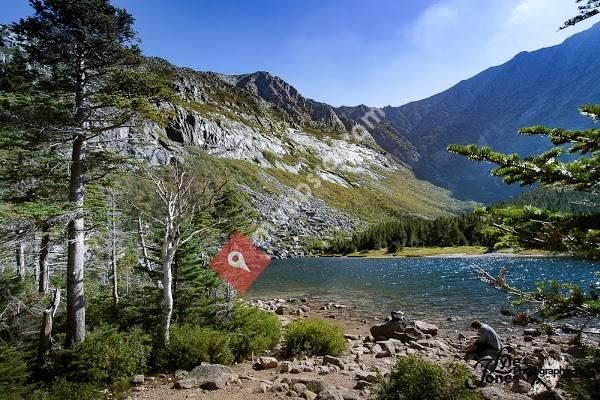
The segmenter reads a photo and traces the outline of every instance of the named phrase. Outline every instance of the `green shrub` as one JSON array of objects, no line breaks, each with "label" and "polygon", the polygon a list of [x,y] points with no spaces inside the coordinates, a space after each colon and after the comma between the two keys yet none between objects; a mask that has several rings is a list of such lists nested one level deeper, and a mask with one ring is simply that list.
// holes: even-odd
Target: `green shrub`
[{"label": "green shrub", "polygon": [[159,367],[174,369],[191,369],[203,362],[226,364],[232,363],[234,359],[230,349],[230,336],[224,332],[204,327],[198,327],[191,325],[172,325],[170,335],[170,343],[165,353],[159,363]]},{"label": "green shrub", "polygon": [[0,346],[0,399],[20,399],[27,389],[26,384],[28,377],[27,365],[22,354],[13,348],[8,346]]},{"label": "green shrub", "polygon": [[253,308],[241,306],[235,309],[232,323],[228,328],[231,338],[231,350],[236,358],[240,357],[248,359],[254,354],[259,355],[274,348],[279,342],[281,338],[281,326],[277,317],[271,313]]},{"label": "green shrub", "polygon": [[60,378],[51,386],[48,394],[36,393],[37,397],[34,394],[34,398],[48,400],[98,400],[106,398],[106,394],[102,392],[101,388],[92,383],[72,382],[67,381],[65,378]]},{"label": "green shrub", "polygon": [[465,367],[459,364],[439,365],[425,360],[417,356],[402,356],[397,359],[388,380],[380,377],[378,382],[373,386],[375,400],[420,400],[425,399],[448,400],[471,400],[480,399],[480,395],[474,390],[467,387],[466,383],[469,378],[469,374]]},{"label": "green shrub", "polygon": [[324,320],[298,320],[290,323],[287,327],[284,337],[284,352],[290,355],[296,355],[302,353],[314,355],[338,355],[346,349],[347,343],[340,328]]},{"label": "green shrub", "polygon": [[66,358],[66,366],[70,376],[74,381],[112,384],[122,380],[129,380],[135,374],[144,372],[146,368],[151,349],[150,344],[151,340],[149,336],[136,329],[126,332],[119,332],[115,326],[103,325],[88,333],[84,342],[67,351]]}]

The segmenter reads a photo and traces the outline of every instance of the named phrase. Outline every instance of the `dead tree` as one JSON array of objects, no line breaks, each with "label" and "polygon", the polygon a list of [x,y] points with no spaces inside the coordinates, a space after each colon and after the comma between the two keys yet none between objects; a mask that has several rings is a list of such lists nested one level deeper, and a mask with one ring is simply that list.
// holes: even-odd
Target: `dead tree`
[{"label": "dead tree", "polygon": [[113,191],[111,189],[110,193],[111,197],[111,262],[112,284],[112,295],[114,304],[119,304],[118,281],[117,258],[117,238],[116,225],[115,196]]},{"label": "dead tree", "polygon": [[177,250],[184,244],[196,236],[208,230],[208,227],[197,228],[194,224],[194,217],[207,211],[214,206],[226,183],[217,188],[210,180],[197,181],[189,170],[181,162],[177,164],[162,171],[152,171],[144,167],[145,177],[151,180],[161,205],[159,214],[147,212],[138,207],[140,211],[161,227],[163,231],[161,242],[161,257],[163,277],[162,281],[163,299],[160,332],[160,342],[165,347],[169,345],[171,319],[173,308],[173,298],[172,283],[173,279],[172,266]]},{"label": "dead tree", "polygon": [[47,361],[51,348],[53,340],[52,337],[53,319],[60,303],[60,288],[55,288],[52,303],[49,308],[43,311],[43,320],[40,332],[38,351],[38,361],[43,364]]}]

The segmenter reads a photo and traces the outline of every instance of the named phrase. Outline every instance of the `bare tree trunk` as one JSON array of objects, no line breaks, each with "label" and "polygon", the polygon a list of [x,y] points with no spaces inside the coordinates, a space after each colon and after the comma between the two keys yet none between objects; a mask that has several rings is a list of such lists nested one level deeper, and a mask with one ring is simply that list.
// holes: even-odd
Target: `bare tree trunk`
[{"label": "bare tree trunk", "polygon": [[39,270],[38,289],[38,293],[47,293],[49,286],[49,274],[48,263],[49,247],[50,237],[48,233],[44,232],[42,236],[41,241],[39,255],[39,265],[38,272]]},{"label": "bare tree trunk", "polygon": [[20,281],[24,281],[26,272],[25,261],[25,243],[20,239],[17,243],[16,252],[16,258],[17,274]]},{"label": "bare tree trunk", "polygon": [[39,247],[36,239],[32,243],[31,254],[29,258],[28,263],[30,264],[29,268],[32,272],[32,279],[35,288],[39,285],[39,266],[37,256],[39,253]]},{"label": "bare tree trunk", "polygon": [[162,315],[160,337],[162,346],[166,348],[169,344],[170,336],[170,329],[173,306],[172,281],[172,269],[171,271],[172,258],[171,251],[172,243],[165,241],[162,251],[163,271],[163,300]]},{"label": "bare tree trunk", "polygon": [[38,361],[41,363],[45,363],[51,350],[52,340],[53,319],[60,302],[60,288],[55,288],[53,299],[51,306],[47,309],[43,311],[43,320],[40,332],[38,351]]},{"label": "bare tree trunk", "polygon": [[75,215],[68,224],[68,248],[67,271],[67,319],[66,346],[69,347],[73,344],[85,341],[85,308],[84,285],[85,229],[83,213],[85,177],[84,155],[86,144],[85,136],[80,135],[73,141],[72,159],[70,177],[69,200],[76,205]]},{"label": "bare tree trunk", "polygon": [[114,196],[114,192],[111,191],[112,212],[111,247],[111,258],[112,280],[112,295],[114,304],[119,304],[118,283],[117,258],[116,228],[115,201]]},{"label": "bare tree trunk", "polygon": [[[138,215],[138,234],[142,250],[143,260],[143,265],[148,272],[153,272],[152,264],[149,257],[148,250],[145,239],[145,235],[143,230],[143,226],[142,222],[141,215]],[[157,288],[162,289],[162,282],[158,279],[154,279],[154,283]]]}]

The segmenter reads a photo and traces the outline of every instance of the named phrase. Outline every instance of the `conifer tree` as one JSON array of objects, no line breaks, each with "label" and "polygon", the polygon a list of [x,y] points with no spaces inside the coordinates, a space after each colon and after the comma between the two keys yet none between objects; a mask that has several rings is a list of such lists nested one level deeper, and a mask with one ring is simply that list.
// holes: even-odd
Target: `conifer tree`
[{"label": "conifer tree", "polygon": [[[521,135],[545,135],[555,147],[539,155],[522,158],[517,154],[508,155],[496,152],[487,147],[480,148],[475,145],[449,145],[448,150],[453,153],[465,156],[472,160],[489,162],[497,165],[492,174],[503,178],[507,184],[518,183],[525,186],[537,183],[560,190],[572,190],[598,194],[600,190],[600,129],[570,130],[559,128],[552,129],[541,126],[535,126],[519,129]],[[490,210],[496,219],[495,226],[506,234],[505,240],[524,243],[531,247],[540,247],[558,250],[566,250],[573,253],[593,258],[600,258],[600,225],[598,217],[577,215],[540,209],[532,206],[521,207],[509,207]],[[600,105],[587,105],[580,108],[582,113],[595,120],[600,119]],[[567,161],[561,160],[565,144],[569,154],[576,157]]]},{"label": "conifer tree", "polygon": [[21,20],[12,26],[12,30],[24,40],[23,48],[28,65],[39,72],[33,92],[27,93],[16,91],[3,94],[0,98],[0,110],[3,125],[27,129],[51,143],[68,143],[70,155],[68,199],[72,206],[68,226],[67,293],[67,346],[85,339],[85,302],[83,280],[85,256],[85,188],[95,167],[105,173],[118,159],[103,146],[96,145],[113,129],[134,124],[140,114],[158,121],[163,119],[156,106],[156,100],[165,96],[167,92],[163,83],[139,65],[142,61],[133,24],[133,17],[123,9],[112,6],[108,0],[29,0],[34,12],[33,16]]}]

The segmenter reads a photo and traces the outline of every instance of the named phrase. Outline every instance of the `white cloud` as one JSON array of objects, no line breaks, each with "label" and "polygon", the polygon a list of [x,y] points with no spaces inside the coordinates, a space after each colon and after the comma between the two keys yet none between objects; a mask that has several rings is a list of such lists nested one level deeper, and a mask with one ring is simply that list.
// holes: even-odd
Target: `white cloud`
[{"label": "white cloud", "polygon": [[[492,66],[504,63],[523,50],[530,51],[560,43],[570,35],[590,27],[598,19],[594,19],[562,31],[557,31],[562,22],[577,12],[575,0],[440,0],[423,10],[412,22],[390,29],[389,35],[373,43],[357,35],[342,31],[331,37],[300,37],[294,46],[300,46],[315,55],[311,65],[310,77],[306,77],[306,66],[289,77],[304,94],[335,105],[353,105],[361,103],[380,106],[387,105],[399,105],[433,95]],[[322,71],[337,71],[333,76],[318,76]],[[302,65],[302,60],[296,59],[296,65]]]}]

